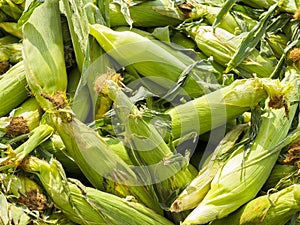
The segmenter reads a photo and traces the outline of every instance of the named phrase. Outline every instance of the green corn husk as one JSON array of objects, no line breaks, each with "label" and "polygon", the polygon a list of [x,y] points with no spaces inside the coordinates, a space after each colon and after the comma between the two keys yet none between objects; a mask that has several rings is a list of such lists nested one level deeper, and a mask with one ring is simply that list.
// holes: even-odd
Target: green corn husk
[{"label": "green corn husk", "polygon": [[[155,185],[155,189],[161,204],[167,207],[172,202],[173,194],[182,190],[195,176],[189,169],[188,164],[188,159],[184,156],[176,152],[172,152],[170,148],[164,141],[161,135],[153,124],[147,123],[143,117],[143,112],[139,110],[123,92],[117,84],[112,81],[108,81],[108,95],[114,102],[114,106],[113,108],[116,113],[118,123],[122,124],[124,130],[119,131],[124,135],[124,142],[128,150],[136,160],[137,165],[141,167],[140,172],[145,169],[149,172],[150,178],[147,182]],[[121,134],[115,134],[118,136]]]},{"label": "green corn husk", "polygon": [[181,58],[184,62],[188,63],[190,59],[181,53],[184,53],[194,60],[194,61],[207,58],[200,53],[193,50],[197,47],[195,42],[191,38],[186,36],[181,31],[172,29],[168,26],[155,28],[151,33],[141,29],[135,27],[131,28],[127,26],[122,26],[113,29],[116,31],[121,31],[119,32],[127,31],[131,31],[149,39],[153,41],[162,48],[174,55],[178,55],[177,57]]},{"label": "green corn husk", "polygon": [[[240,115],[258,105],[258,103],[266,99],[268,94],[278,96],[282,94],[281,91],[284,86],[278,83],[278,80],[274,80],[265,78],[254,78],[248,79],[235,80],[233,83],[218,90],[200,97],[181,105],[176,106],[165,112],[172,118],[172,132],[173,140],[192,132],[195,132],[200,135],[205,133],[224,124],[228,121],[230,121],[236,118]],[[278,90],[271,94],[272,90]]]},{"label": "green corn husk", "polygon": [[43,113],[41,108],[35,99],[35,98],[31,97],[21,104],[18,108],[14,110],[13,115],[8,126],[6,128],[6,132],[8,136],[13,136],[13,137],[28,133],[38,126],[39,125],[42,113]]},{"label": "green corn husk", "polygon": [[249,202],[235,212],[224,218],[219,220],[214,221],[209,225],[219,225],[223,224],[238,225],[254,224],[267,225],[271,224],[276,225],[288,224],[287,222],[299,211],[300,203],[300,184],[296,184],[288,187],[277,192],[258,197]]},{"label": "green corn husk", "polygon": [[36,174],[41,182],[44,188],[55,204],[59,208],[63,211],[69,219],[79,224],[117,224],[138,225],[142,224],[165,225],[171,225],[172,223],[163,217],[157,214],[153,211],[137,203],[132,203],[129,201],[108,193],[102,192],[96,189],[84,186],[77,180],[66,179],[64,172],[59,162],[53,159],[49,163],[35,157],[30,157],[22,164],[22,168],[26,171]]},{"label": "green corn husk", "polygon": [[295,225],[299,225],[300,223],[300,219],[299,215],[297,214],[294,216],[298,216],[297,215],[299,216],[295,219],[293,217],[292,221],[293,221]]},{"label": "green corn husk", "polygon": [[53,133],[53,128],[47,125],[39,125],[39,126],[32,130],[29,134],[29,138],[23,144],[19,145],[16,149],[12,149],[12,148],[8,146],[6,152],[5,151],[6,156],[0,158],[0,170],[6,170],[11,168],[15,169],[16,167],[20,165],[20,164],[26,156],[27,156],[33,151],[42,143],[48,139]]},{"label": "green corn husk", "polygon": [[[66,172],[75,176],[75,177],[79,177],[78,174],[82,174],[82,173],[78,166],[74,161],[74,160],[70,155],[70,154],[66,148],[60,136],[56,134],[54,134],[46,141],[44,142],[39,146],[43,149],[51,153],[62,164]],[[106,143],[111,149],[117,155],[127,164],[129,165],[133,165],[133,164],[122,142],[116,138],[108,137],[103,137],[103,139]]]},{"label": "green corn husk", "polygon": [[210,184],[219,169],[225,162],[219,159],[221,155],[225,153],[231,149],[244,130],[248,127],[246,123],[235,127],[230,131],[226,135],[221,141],[216,148],[210,157],[208,162],[202,167],[198,174],[188,185],[180,194],[172,204],[170,208],[171,211],[179,212],[194,208],[198,205],[208,192],[210,188]]},{"label": "green corn husk", "polygon": [[109,5],[109,22],[111,27],[121,26],[128,25],[138,27],[155,27],[171,25],[175,26],[180,24],[186,18],[173,1],[169,0],[156,0],[152,1],[143,1],[136,3],[129,3],[129,5],[122,1],[112,1]]},{"label": "green corn husk", "polygon": [[[198,47],[205,55],[209,56],[213,56],[213,59],[218,63],[226,67],[235,53],[238,49],[236,48],[241,45],[242,39],[238,36],[236,36],[221,28],[217,28],[213,32],[213,27],[209,26],[201,26],[197,25],[185,29],[188,33],[196,42]],[[258,49],[252,49],[248,55],[237,67],[237,69],[241,69],[251,74],[254,74],[258,77],[269,77],[272,73],[274,69],[274,62],[267,58],[260,55]]]},{"label": "green corn husk", "polygon": [[[196,44],[193,40],[182,33],[183,32],[173,31],[175,32],[171,33],[170,38],[171,43],[173,43],[179,46],[181,46],[186,49],[194,49],[196,48]],[[199,58],[203,58],[205,57],[201,57]]]},{"label": "green corn husk", "polygon": [[[70,152],[66,148],[60,136],[56,134],[53,134],[49,139],[42,143],[39,147],[43,150],[47,151],[52,154],[54,158],[58,160],[62,165],[68,176],[75,178],[80,178],[81,182],[82,181],[84,176],[82,172],[74,160],[70,155]],[[107,137],[103,137],[103,140],[106,142],[116,155],[118,155],[125,163],[129,165],[133,165],[129,156],[123,144],[118,139],[114,138]]]},{"label": "green corn husk", "polygon": [[103,139],[110,147],[116,155],[118,155],[125,163],[129,165],[133,165],[133,163],[129,154],[124,145],[122,141],[121,142],[118,138],[108,137],[103,137]]},{"label": "green corn husk", "polygon": [[[83,57],[81,63],[83,64],[80,69],[78,65],[78,70],[80,74],[80,78],[76,87],[75,88],[75,93],[70,105],[71,105],[72,110],[76,116],[76,118],[82,121],[88,121],[91,116],[95,110],[95,96],[95,92],[93,88],[88,85],[88,81],[93,79],[90,77],[94,77],[98,75],[97,71],[100,66],[95,66],[95,64],[91,64],[90,55],[95,52],[95,55],[99,55],[101,53],[101,49],[95,47],[96,48],[91,48],[94,42],[93,38],[89,38],[88,41],[86,56],[83,62]],[[102,60],[98,60],[100,65],[102,65]],[[85,102],[85,107],[81,107],[83,102]]]},{"label": "green corn husk", "polygon": [[[114,58],[121,66],[131,70],[139,76],[140,75],[146,78],[141,81],[149,86],[152,92],[159,95],[164,95],[167,90],[172,91],[172,88],[177,85],[181,86],[183,90],[180,90],[183,95],[187,95],[192,98],[202,95],[203,93],[210,92],[209,86],[213,83],[218,84],[212,72],[207,70],[202,70],[201,65],[204,64],[203,67],[207,68],[204,60],[196,61],[185,54],[169,46],[165,45],[158,41],[155,41],[131,31],[115,31],[105,26],[95,24],[90,26],[90,34],[96,38],[100,46],[105,50],[107,54]],[[209,79],[209,83],[205,81]],[[154,86],[150,84],[154,82]]]},{"label": "green corn husk", "polygon": [[[34,10],[29,19],[23,26],[23,51],[26,74],[26,78],[30,89],[43,109],[46,111],[64,107],[67,103],[66,100],[67,76],[64,58],[63,36],[62,35],[59,5],[59,0],[54,0],[50,1],[48,0]],[[30,4],[30,1],[26,2],[26,4]],[[49,32],[49,28],[51,28],[51,32]]]},{"label": "green corn husk", "polygon": [[[267,191],[272,188],[276,188],[275,187],[281,180],[286,178],[288,177],[295,172],[296,172],[297,168],[295,165],[281,164],[276,164],[272,170],[270,175],[266,182],[262,188],[263,191]],[[287,185],[283,186],[285,187],[291,184],[288,182],[287,181]]]},{"label": "green corn husk", "polygon": [[26,89],[27,84],[23,61],[21,61],[9,69],[6,73],[1,76],[0,77],[0,100],[1,104],[0,109],[0,116],[4,116],[8,113],[15,108],[29,97],[29,95]]},{"label": "green corn husk", "polygon": [[[271,152],[274,147],[286,138],[288,132],[297,108],[297,104],[290,105],[289,109],[281,108],[277,107],[273,109],[269,108],[273,100],[270,100],[265,108],[265,112],[262,116],[262,120],[256,137],[246,153],[243,145],[239,147],[220,169],[214,178],[211,184],[210,189],[204,198],[196,208],[188,215],[182,224],[205,224],[216,219],[220,219],[228,215],[233,212],[241,206],[255,197],[269,176],[277,160],[280,151]],[[281,85],[286,85],[286,89],[283,93],[284,97],[289,102],[299,101],[298,86],[298,77],[294,70],[292,75],[286,73],[286,78]]]},{"label": "green corn husk", "polygon": [[[131,31],[149,39],[153,41],[162,48],[179,58],[188,65],[191,57],[194,61],[195,71],[189,74],[196,82],[199,86],[196,96],[202,95],[202,94],[219,88],[219,83],[222,83],[222,76],[224,68],[216,63],[210,60],[200,60],[208,58],[202,53],[195,51],[196,47],[197,47],[195,41],[183,34],[183,32],[171,29],[168,26],[155,28],[152,33],[136,28],[132,28],[123,26],[113,29],[116,31]],[[126,70],[136,76],[136,79],[139,77],[136,73],[139,73],[139,69],[135,72],[131,66],[127,66]],[[154,88],[146,82],[144,85],[154,89],[155,90],[157,86],[162,85],[159,81],[154,84],[155,86]],[[184,75],[185,70],[177,79],[177,83],[182,77],[180,76]],[[187,88],[195,88],[190,85]],[[198,66],[196,61],[200,62],[199,63],[199,68]],[[186,58],[187,54],[190,58]],[[189,69],[187,68],[187,74]]]},{"label": "green corn husk", "polygon": [[151,195],[147,187],[143,185],[134,172],[122,159],[111,150],[109,145],[99,136],[97,132],[75,118],[66,120],[55,114],[48,114],[48,123],[52,124],[62,139],[71,156],[89,181],[95,188],[109,192],[124,197],[128,195],[134,196],[138,201],[143,203],[150,208],[158,212],[162,212],[156,201],[155,196]]}]

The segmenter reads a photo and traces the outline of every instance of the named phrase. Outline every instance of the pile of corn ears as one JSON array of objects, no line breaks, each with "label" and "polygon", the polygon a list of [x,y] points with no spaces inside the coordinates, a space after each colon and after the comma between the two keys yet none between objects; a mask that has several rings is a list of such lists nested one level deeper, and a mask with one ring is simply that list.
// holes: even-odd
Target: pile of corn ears
[{"label": "pile of corn ears", "polygon": [[300,2],[293,0],[243,1],[221,0],[5,0],[0,1],[0,225],[50,224],[73,225],[168,225],[219,224],[242,225],[300,225],[300,116],[299,112],[300,90]]}]

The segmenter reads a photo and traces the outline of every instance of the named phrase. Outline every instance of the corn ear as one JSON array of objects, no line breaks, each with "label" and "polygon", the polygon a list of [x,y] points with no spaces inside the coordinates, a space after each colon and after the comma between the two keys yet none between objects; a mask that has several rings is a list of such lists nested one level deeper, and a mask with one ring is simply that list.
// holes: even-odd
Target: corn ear
[{"label": "corn ear", "polygon": [[[67,104],[66,99],[67,77],[64,56],[63,39],[62,35],[59,5],[59,0],[54,0],[52,1],[46,1],[36,8],[31,15],[28,21],[22,26],[23,34],[23,49],[26,74],[26,79],[30,89],[43,109],[46,110],[51,110],[64,107]],[[51,26],[51,31],[49,34],[49,29]],[[26,4],[30,4],[29,0]]]},{"label": "corn ear", "polygon": [[6,73],[1,76],[0,77],[0,100],[1,104],[0,109],[0,116],[4,116],[5,115],[15,108],[25,100],[29,97],[29,95],[26,89],[27,84],[23,61],[21,61],[9,69]]},{"label": "corn ear", "polygon": [[200,135],[217,127],[235,118],[256,106],[260,102],[266,99],[268,95],[271,95],[270,89],[273,89],[273,97],[281,95],[281,93],[283,86],[278,83],[278,80],[273,80],[265,78],[254,78],[248,79],[235,80],[233,83],[218,90],[197,98],[181,105],[176,106],[166,111],[166,112],[172,119],[172,135],[174,139],[181,137],[189,133],[194,132]]},{"label": "corn ear", "polygon": [[[22,164],[21,167],[25,171],[33,173],[37,173],[40,181],[48,195],[55,203],[58,206],[63,209],[63,212],[68,215],[72,213],[76,208],[74,210],[72,203],[70,200],[68,190],[65,186],[65,182],[61,176],[62,176],[60,169],[62,169],[57,166],[61,164],[56,164],[57,161],[53,160],[53,163],[49,164],[47,162],[32,156],[27,158]],[[55,193],[58,198],[55,198]],[[94,211],[92,209],[91,213]]]},{"label": "corn ear", "polygon": [[93,188],[83,186],[78,180],[70,179],[66,179],[65,175],[60,163],[53,158],[49,163],[35,157],[29,157],[22,165],[22,167],[25,171],[33,173],[37,175],[43,186],[57,207],[58,207],[64,212],[69,219],[79,224],[127,224],[125,225],[154,224],[170,225],[173,224],[163,217],[158,215],[153,211],[141,205],[135,206],[137,203],[132,204],[124,199],[108,193],[102,192]]},{"label": "corn ear", "polygon": [[[288,110],[288,115],[285,108],[268,108],[272,106],[270,98],[266,103],[265,112],[262,116],[262,121],[256,137],[248,150],[243,146],[239,147],[229,160],[227,160],[224,166],[219,169],[211,184],[210,189],[204,198],[200,203],[188,216],[182,224],[205,224],[211,221],[225,217],[247,202],[253,199],[266,181],[270,174],[272,169],[275,164],[279,154],[280,150],[273,152],[272,149],[278,144],[285,139],[290,127],[297,108],[297,104],[291,105]],[[283,93],[287,101],[291,102],[298,101],[299,97],[298,90],[298,79],[296,74],[292,75],[286,74],[286,80],[282,81],[282,85],[286,85],[286,89]]]},{"label": "corn ear", "polygon": [[[140,167],[140,173],[143,174],[143,170],[147,170],[151,178],[145,182],[154,184],[156,193],[162,205],[167,206],[173,201],[173,193],[181,191],[194,177],[194,174],[189,170],[188,163],[188,158],[176,152],[171,150],[169,146],[165,143],[163,138],[154,125],[146,122],[143,116],[143,112],[138,109],[125,94],[117,84],[112,81],[108,81],[108,95],[114,102],[114,106],[113,108],[117,116],[118,123],[123,124],[124,128],[120,132],[124,135],[123,140],[128,151],[136,161],[133,161]],[[115,134],[119,136],[121,134]]]},{"label": "corn ear", "polygon": [[180,194],[172,204],[170,208],[171,211],[179,212],[194,208],[198,205],[208,192],[210,188],[210,184],[216,174],[218,170],[225,162],[220,159],[221,155],[225,153],[231,149],[241,134],[248,126],[244,124],[243,125],[239,125],[235,127],[230,131],[226,135],[221,141],[214,151],[210,157],[209,155],[209,160],[201,169],[198,174],[188,185]]},{"label": "corn ear", "polygon": [[[132,74],[136,73],[151,80],[147,83],[155,94],[164,95],[167,90],[174,88],[174,85],[179,83],[181,81],[182,90],[183,94],[187,95],[192,98],[211,91],[207,88],[208,82],[205,83],[206,79],[210,79],[210,82],[214,82],[218,84],[214,79],[214,77],[210,71],[202,71],[196,67],[206,63],[201,60],[197,62],[183,53],[171,47],[158,42],[131,31],[115,31],[105,26],[95,24],[90,26],[90,34],[96,38],[100,46],[112,57],[119,63],[121,67],[125,67],[133,71]],[[128,52],[132,52],[134,49],[134,53],[128,55]],[[182,78],[186,76],[186,80]],[[162,87],[162,91],[158,87]],[[156,84],[151,86],[151,83]]]},{"label": "corn ear", "polygon": [[[212,26],[202,26],[196,25],[186,29],[187,31],[195,41],[198,47],[205,55],[209,56],[213,56],[214,60],[218,63],[226,67],[238,49],[237,47],[241,45],[242,39],[236,36],[221,28],[216,28],[214,32]],[[255,74],[259,77],[269,77],[274,69],[274,62],[267,58],[260,55],[258,49],[253,49],[249,54],[237,67],[251,74]]]},{"label": "corn ear", "polygon": [[[155,200],[155,196],[151,196],[146,187],[142,186],[135,173],[119,156],[114,153],[103,139],[99,136],[97,132],[75,118],[68,121],[63,119],[59,115],[49,114],[47,120],[55,129],[62,139],[71,156],[80,168],[83,173],[95,188],[109,192],[121,196],[134,195],[138,201],[143,203],[147,206],[159,212],[161,211]],[[99,164],[99,159],[101,159],[102,164]]]},{"label": "corn ear", "polygon": [[[54,133],[51,137],[40,145],[41,148],[51,153],[63,166],[65,171],[69,174],[75,175],[73,176],[76,177],[81,177],[77,175],[79,175],[83,176],[83,175],[80,169],[71,156],[69,151],[68,150],[65,146],[60,136]],[[113,152],[121,158],[125,163],[129,165],[133,165],[133,164],[122,142],[116,138],[110,137],[103,137],[103,139],[106,143],[113,151]]]},{"label": "corn ear", "polygon": [[[75,88],[74,93],[74,95],[70,102],[70,106],[72,110],[78,119],[82,121],[86,121],[90,116],[91,112],[90,108],[87,106],[94,106],[94,104],[92,104],[92,100],[89,88],[88,87],[85,80],[85,75],[80,73],[80,71],[78,71],[79,75],[80,75],[79,80],[76,87],[73,88]],[[85,102],[86,107],[82,107],[82,102]],[[72,85],[72,81],[70,79],[70,85]]]},{"label": "corn ear", "polygon": [[[88,37],[88,23],[92,24],[96,23],[103,24],[105,22],[100,13],[100,11],[92,1],[88,0],[79,4],[83,4],[84,11],[81,10],[79,5],[72,2],[74,9],[82,14],[83,19],[78,18],[79,21],[75,20],[70,12],[66,13],[69,21],[73,20],[70,24],[74,29],[71,33],[77,30],[76,26],[80,26],[83,31],[74,33],[72,38],[75,45],[75,49],[81,47],[81,50],[76,64],[80,64],[79,69],[82,73],[82,76],[73,99],[72,108],[77,117],[83,121],[90,115],[94,118],[98,118],[102,116],[106,109],[110,107],[110,103],[106,101],[105,96],[103,99],[104,104],[101,104],[101,98],[98,94],[97,89],[97,80],[99,75],[107,73],[110,67],[111,63],[107,56],[96,41],[94,37]],[[81,107],[82,101],[91,102],[87,105],[93,106],[91,111],[86,107],[85,110]],[[77,39],[81,40],[80,45],[76,41]],[[98,108],[103,106],[103,109],[98,110]],[[66,5],[66,9],[70,6]],[[98,115],[98,111],[100,111],[100,115]],[[83,53],[86,56],[83,58]]]},{"label": "corn ear", "polygon": [[103,74],[96,79],[95,84],[96,93],[98,93],[98,97],[96,101],[95,110],[95,119],[99,119],[103,117],[110,109],[112,105],[112,100],[107,96],[105,94],[106,91],[103,89],[107,89],[107,81],[111,80],[121,85],[120,82],[122,79],[121,75],[119,73],[115,73],[113,71],[110,75],[110,73]]},{"label": "corn ear", "polygon": [[92,24],[96,23],[103,24],[105,23],[104,19],[101,14],[100,10],[97,6],[95,1],[89,0],[74,0],[70,1],[64,0],[62,2],[62,11],[65,15],[67,19],[76,58],[77,65],[80,72],[84,72],[85,68],[85,63],[86,59],[85,58],[86,52],[90,42],[89,40],[89,32],[88,23]]},{"label": "corn ear", "polygon": [[100,10],[97,6],[95,1],[89,0],[77,0],[67,1],[63,0],[61,5],[61,9],[64,15],[66,16],[70,32],[71,39],[73,44],[73,47],[75,54],[77,65],[80,72],[84,72],[86,65],[85,64],[87,60],[85,55],[90,43],[88,39],[89,32],[88,29],[88,24],[92,24],[96,23],[101,24],[105,24],[104,18],[102,16]]},{"label": "corn ear", "polygon": [[109,5],[110,26],[113,27],[128,25],[138,27],[136,26],[149,27],[155,27],[171,25],[178,25],[186,18],[179,8],[172,1],[168,0],[156,0],[152,1],[146,1],[127,5],[121,1],[117,2],[112,1]]},{"label": "corn ear", "polygon": [[300,184],[295,184],[288,187],[277,192],[258,197],[249,202],[235,212],[224,218],[219,220],[213,221],[210,225],[219,225],[223,224],[240,225],[253,224],[268,225],[270,224],[275,225],[279,225],[286,224],[299,211],[300,203]]}]

